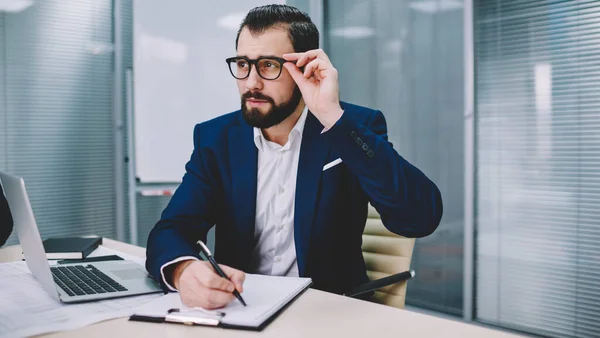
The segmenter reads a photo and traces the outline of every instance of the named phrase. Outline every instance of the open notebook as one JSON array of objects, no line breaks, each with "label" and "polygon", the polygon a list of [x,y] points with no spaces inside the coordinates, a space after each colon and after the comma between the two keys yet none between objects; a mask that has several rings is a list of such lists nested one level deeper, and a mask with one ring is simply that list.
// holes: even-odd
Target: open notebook
[{"label": "open notebook", "polygon": [[292,301],[312,284],[311,278],[279,277],[247,274],[242,295],[247,304],[246,308],[236,299],[224,308],[213,311],[204,310],[200,308],[189,308],[182,304],[179,294],[171,293],[157,299],[137,309],[129,320],[157,322],[168,322],[192,325],[208,325],[251,330],[261,330]]}]

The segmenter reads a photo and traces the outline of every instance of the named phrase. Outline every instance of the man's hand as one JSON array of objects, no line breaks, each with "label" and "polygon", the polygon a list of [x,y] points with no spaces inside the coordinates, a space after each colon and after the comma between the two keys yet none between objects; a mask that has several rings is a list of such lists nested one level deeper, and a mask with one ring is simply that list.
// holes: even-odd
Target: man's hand
[{"label": "man's hand", "polygon": [[[340,106],[339,97],[339,92],[338,73],[323,50],[318,49],[308,51],[304,53],[298,53],[284,54],[283,58],[288,61],[293,61],[284,63],[284,66],[296,82],[309,109],[317,118],[325,128],[329,129],[334,125],[341,116],[343,111]],[[305,65],[304,72],[299,69]]]},{"label": "man's hand", "polygon": [[205,309],[212,309],[224,307],[236,297],[232,293],[236,288],[239,293],[243,293],[243,283],[245,279],[245,273],[224,265],[219,265],[231,281],[219,276],[209,262],[201,261],[188,260],[179,263],[175,268],[173,274],[173,282],[180,295],[183,303],[190,307],[201,307]]}]

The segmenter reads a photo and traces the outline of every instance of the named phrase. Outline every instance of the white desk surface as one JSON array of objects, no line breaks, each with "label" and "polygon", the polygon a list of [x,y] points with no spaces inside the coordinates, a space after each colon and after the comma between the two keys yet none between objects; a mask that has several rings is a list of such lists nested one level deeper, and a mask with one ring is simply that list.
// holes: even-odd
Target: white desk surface
[{"label": "white desk surface", "polygon": [[[309,289],[261,332],[255,332],[196,326],[190,327],[184,325],[131,322],[124,318],[115,319],[91,325],[80,329],[49,334],[43,337],[63,338],[72,337],[98,338],[137,337],[264,337],[368,337],[376,338],[383,337],[459,337],[463,338],[472,337],[500,338],[518,337],[517,335],[456,321],[436,317],[349,298],[312,289]],[[143,257],[146,249],[104,238],[103,245],[116,250]],[[20,246],[11,246],[0,249],[0,262],[8,262],[22,259]]]}]

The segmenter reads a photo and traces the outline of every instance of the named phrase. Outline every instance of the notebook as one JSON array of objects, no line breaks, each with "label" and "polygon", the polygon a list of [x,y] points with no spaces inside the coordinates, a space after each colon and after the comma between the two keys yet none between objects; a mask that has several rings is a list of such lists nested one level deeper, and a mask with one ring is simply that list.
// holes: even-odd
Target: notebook
[{"label": "notebook", "polygon": [[43,241],[43,245],[46,253],[47,259],[53,260],[60,259],[81,259],[85,258],[99,246],[102,242],[102,237],[64,237],[62,238],[49,238]]},{"label": "notebook", "polygon": [[163,322],[196,325],[219,326],[225,328],[243,329],[260,331],[265,327],[295,299],[312,284],[311,278],[282,277],[247,274],[242,295],[247,304],[246,308],[236,299],[224,308],[216,310],[206,310],[199,308],[191,308],[184,306],[178,293],[170,293],[155,300],[141,307],[135,311],[129,320],[163,323]]}]

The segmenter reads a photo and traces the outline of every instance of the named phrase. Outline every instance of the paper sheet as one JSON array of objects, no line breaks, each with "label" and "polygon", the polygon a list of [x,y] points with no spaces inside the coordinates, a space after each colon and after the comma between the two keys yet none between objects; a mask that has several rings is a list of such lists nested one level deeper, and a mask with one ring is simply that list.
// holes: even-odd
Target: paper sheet
[{"label": "paper sheet", "polygon": [[[51,298],[28,270],[25,261],[0,264],[0,338],[28,336],[58,331],[74,329],[109,319],[132,315],[134,309],[162,295],[156,294],[122,298],[78,304],[63,304]],[[99,255],[112,254],[117,254],[126,259],[126,255],[109,249]]]},{"label": "paper sheet", "polygon": [[[312,280],[308,278],[281,277],[247,274],[242,295],[248,306],[244,307],[238,300],[234,300],[224,308],[216,310],[225,314],[223,323],[232,325],[257,327],[271,316],[308,286]],[[168,310],[172,308],[177,308],[181,309],[185,312],[191,309],[182,304],[178,293],[170,293],[152,301],[136,310],[134,314],[158,317],[164,317]]]}]

